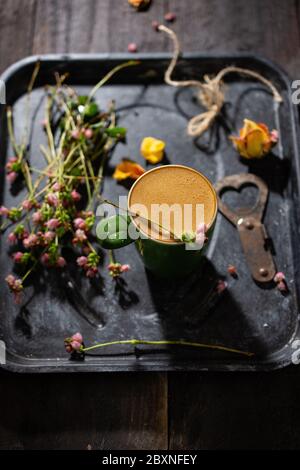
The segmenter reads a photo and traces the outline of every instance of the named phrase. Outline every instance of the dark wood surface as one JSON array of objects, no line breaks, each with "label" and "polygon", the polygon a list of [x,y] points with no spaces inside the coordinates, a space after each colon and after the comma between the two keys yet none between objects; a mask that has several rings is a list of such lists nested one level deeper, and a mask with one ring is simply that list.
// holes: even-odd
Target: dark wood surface
[{"label": "dark wood surface", "polygon": [[[254,449],[268,448],[283,449],[300,447],[300,370],[295,366],[284,370],[264,374],[206,373],[63,375],[20,376],[8,374],[0,374],[0,449],[85,449],[89,446],[95,449],[219,449],[245,448]],[[171,45],[165,36],[153,33],[151,20],[162,20],[165,12],[173,11],[178,15],[174,26],[185,51],[250,51],[264,55],[280,64],[294,78],[300,78],[300,2],[296,0],[184,0],[153,0],[150,11],[138,14],[123,0],[0,0],[0,72],[16,60],[31,54],[58,52],[97,52],[126,51],[128,42],[136,42],[140,51],[168,51]]]}]

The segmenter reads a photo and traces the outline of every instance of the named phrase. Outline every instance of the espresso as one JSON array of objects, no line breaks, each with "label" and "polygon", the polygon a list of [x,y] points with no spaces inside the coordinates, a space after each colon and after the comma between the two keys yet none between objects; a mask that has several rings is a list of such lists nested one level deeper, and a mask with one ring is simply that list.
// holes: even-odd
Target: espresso
[{"label": "espresso", "polygon": [[195,232],[200,223],[204,223],[209,227],[216,217],[217,205],[216,194],[212,185],[207,178],[195,170],[184,166],[176,165],[167,165],[150,170],[137,180],[130,192],[128,204],[130,211],[141,216],[133,217],[134,223],[149,237],[168,243],[178,241],[184,233]]}]

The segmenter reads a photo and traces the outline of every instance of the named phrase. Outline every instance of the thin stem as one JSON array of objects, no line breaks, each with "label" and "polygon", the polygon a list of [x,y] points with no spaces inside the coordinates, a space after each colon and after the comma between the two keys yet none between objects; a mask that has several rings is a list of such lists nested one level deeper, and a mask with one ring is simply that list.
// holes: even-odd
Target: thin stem
[{"label": "thin stem", "polygon": [[105,77],[100,80],[94,87],[90,93],[89,96],[88,102],[90,102],[93,97],[100,87],[104,85],[114,74],[118,72],[124,68],[131,66],[139,65],[139,61],[136,61],[132,60],[125,63],[118,65],[105,75]]},{"label": "thin stem", "polygon": [[113,250],[109,250],[109,260],[111,264],[115,264],[116,261],[115,258]]},{"label": "thin stem", "polygon": [[22,284],[26,279],[31,273],[34,269],[38,263],[38,259],[37,258],[32,266],[26,273],[23,277],[22,280]]},{"label": "thin stem", "polygon": [[7,110],[7,121],[9,137],[14,151],[17,156],[19,157],[20,150],[16,142],[16,141],[13,128],[12,115],[12,111],[10,107]]},{"label": "thin stem", "polygon": [[85,158],[83,153],[81,149],[80,150],[80,157],[82,161],[83,168],[85,180],[86,180],[86,184],[88,196],[88,207],[90,206],[92,199],[92,194],[90,184],[89,182],[87,170],[85,162]]},{"label": "thin stem", "polygon": [[49,96],[48,98],[47,105],[46,111],[47,110],[45,126],[48,140],[48,142],[51,154],[53,159],[55,159],[56,156],[54,139],[53,134],[51,129],[50,120],[50,109],[52,105],[52,101]]},{"label": "thin stem", "polygon": [[195,342],[191,342],[182,340],[166,340],[152,341],[132,339],[130,340],[124,340],[101,343],[85,348],[81,349],[82,352],[87,352],[99,348],[115,345],[123,345],[127,344],[134,345],[169,345],[186,346],[196,348],[211,349],[224,351],[242,355],[250,357],[255,355],[253,353],[249,352],[227,347],[226,346],[209,344]]}]

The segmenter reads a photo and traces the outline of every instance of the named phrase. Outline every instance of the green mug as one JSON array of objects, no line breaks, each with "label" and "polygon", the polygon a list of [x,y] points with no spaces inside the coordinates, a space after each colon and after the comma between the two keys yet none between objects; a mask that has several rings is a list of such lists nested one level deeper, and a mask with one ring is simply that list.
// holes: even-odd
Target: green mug
[{"label": "green mug", "polygon": [[[164,278],[182,278],[201,268],[203,258],[213,234],[217,213],[217,195],[211,182],[201,173],[191,168],[181,165],[164,165],[148,171],[138,178],[130,189],[127,200],[127,213],[115,215],[104,218],[98,223],[96,231],[99,242],[104,249],[118,249],[134,242],[146,268],[158,276]],[[194,243],[183,241],[179,236],[172,240],[165,240],[146,231],[144,227],[138,224],[137,220],[150,221],[141,215],[132,212],[132,200],[138,188],[141,190],[147,183],[149,192],[149,174],[152,181],[158,180],[160,184],[164,171],[164,178],[165,184],[161,184],[159,188],[153,188],[153,201],[158,192],[163,193],[165,185],[165,192],[169,191],[168,181],[173,181],[172,197],[176,200],[176,185],[173,184],[176,179],[176,173],[181,176],[178,182],[178,192],[185,192],[185,200],[189,200],[190,194],[194,205],[199,191],[198,205],[204,205],[204,211],[206,210],[202,195],[204,195],[204,199],[209,200],[209,209],[210,215],[205,234],[206,240],[205,244],[200,247]],[[159,225],[159,232],[165,228]],[[196,187],[196,183],[201,185],[201,189]],[[187,180],[187,186],[181,183]],[[190,178],[192,184],[188,184]],[[158,222],[153,225],[158,226]]]}]

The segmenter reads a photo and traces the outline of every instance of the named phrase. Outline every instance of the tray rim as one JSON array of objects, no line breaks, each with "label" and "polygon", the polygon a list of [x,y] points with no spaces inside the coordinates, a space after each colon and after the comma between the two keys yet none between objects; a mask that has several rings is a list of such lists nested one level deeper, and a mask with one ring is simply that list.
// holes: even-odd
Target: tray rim
[{"label": "tray rim", "polygon": [[[0,371],[23,373],[64,373],[77,372],[81,373],[118,372],[143,372],[212,371],[224,372],[228,371],[237,372],[251,371],[253,372],[278,370],[293,364],[291,359],[282,359],[277,362],[274,361],[274,356],[279,355],[283,348],[265,357],[263,361],[255,363],[238,361],[229,363],[223,357],[220,362],[205,363],[192,362],[188,359],[177,360],[176,364],[170,365],[162,360],[160,364],[152,361],[145,356],[139,365],[137,357],[132,356],[132,364],[107,364],[107,357],[103,358],[105,362],[101,363],[101,359],[98,355],[99,364],[93,364],[85,362],[76,362],[59,358],[48,358],[49,365],[40,365],[36,363],[40,359],[25,358],[30,362],[24,365],[13,359],[0,366]],[[5,69],[0,75],[0,79],[6,82],[23,68],[34,63],[38,60],[42,62],[70,62],[74,61],[93,62],[109,60],[116,61],[138,60],[142,61],[155,60],[171,60],[172,54],[168,53],[154,52],[130,54],[125,52],[123,53],[57,53],[30,55],[15,62]],[[245,52],[204,52],[184,52],[179,59],[188,60],[216,60],[221,59],[230,62],[243,59],[251,61],[273,70],[289,90],[291,80],[288,74],[282,67],[271,60],[258,54]],[[294,155],[293,161],[297,176],[297,188],[300,195],[300,165],[297,141],[299,141],[299,116],[296,116],[295,107],[291,101],[289,93],[287,101],[289,108]],[[299,315],[293,335],[285,346],[290,345],[290,353],[292,354],[292,344],[295,340],[300,339],[300,320]],[[269,356],[273,358],[272,362],[267,360]],[[296,301],[299,301],[296,288]],[[44,363],[48,360],[43,358]],[[113,355],[110,359],[114,359]]]}]

